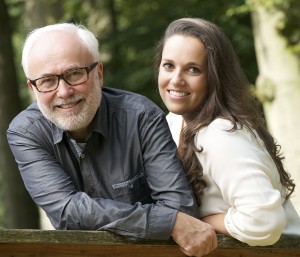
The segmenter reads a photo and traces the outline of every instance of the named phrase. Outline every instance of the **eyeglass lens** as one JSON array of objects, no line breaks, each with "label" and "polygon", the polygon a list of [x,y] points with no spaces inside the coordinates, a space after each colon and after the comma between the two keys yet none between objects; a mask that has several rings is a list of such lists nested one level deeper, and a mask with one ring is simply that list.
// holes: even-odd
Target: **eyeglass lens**
[{"label": "eyeglass lens", "polygon": [[56,89],[59,83],[59,80],[62,79],[68,84],[71,85],[75,85],[83,83],[88,79],[88,75],[86,69],[84,68],[78,68],[80,69],[71,70],[64,73],[60,75],[53,75],[41,78],[37,80],[36,81],[36,85],[39,91],[50,91]]}]

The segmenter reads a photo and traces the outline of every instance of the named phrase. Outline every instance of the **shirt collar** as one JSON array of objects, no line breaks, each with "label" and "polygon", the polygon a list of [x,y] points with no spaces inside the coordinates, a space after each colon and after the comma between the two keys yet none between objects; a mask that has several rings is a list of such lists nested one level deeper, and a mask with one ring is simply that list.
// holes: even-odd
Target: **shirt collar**
[{"label": "shirt collar", "polygon": [[104,94],[102,92],[102,96],[100,106],[97,111],[95,116],[93,120],[93,124],[92,129],[93,132],[97,132],[101,134],[105,137],[107,137],[108,133],[108,115],[107,100]]}]

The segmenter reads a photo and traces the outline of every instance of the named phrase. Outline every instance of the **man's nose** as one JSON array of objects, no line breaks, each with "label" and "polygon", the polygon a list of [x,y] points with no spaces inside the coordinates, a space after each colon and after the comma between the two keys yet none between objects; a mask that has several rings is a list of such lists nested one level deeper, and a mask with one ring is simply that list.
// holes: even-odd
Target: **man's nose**
[{"label": "man's nose", "polygon": [[72,95],[74,90],[72,86],[66,83],[66,82],[63,78],[59,78],[57,91],[57,95],[60,97],[65,98],[71,95]]}]

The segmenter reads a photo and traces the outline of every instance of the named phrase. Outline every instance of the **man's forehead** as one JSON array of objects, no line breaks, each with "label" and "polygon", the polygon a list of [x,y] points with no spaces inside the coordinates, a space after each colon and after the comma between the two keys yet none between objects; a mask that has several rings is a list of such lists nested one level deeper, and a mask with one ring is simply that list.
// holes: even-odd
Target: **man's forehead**
[{"label": "man's forehead", "polygon": [[46,37],[40,38],[42,39],[36,41],[29,53],[29,61],[28,59],[30,77],[42,76],[42,74],[59,73],[64,71],[72,66],[74,67],[82,65],[85,65],[90,62],[91,55],[87,48],[80,40],[77,36],[71,35],[66,35],[59,33],[49,33]]}]

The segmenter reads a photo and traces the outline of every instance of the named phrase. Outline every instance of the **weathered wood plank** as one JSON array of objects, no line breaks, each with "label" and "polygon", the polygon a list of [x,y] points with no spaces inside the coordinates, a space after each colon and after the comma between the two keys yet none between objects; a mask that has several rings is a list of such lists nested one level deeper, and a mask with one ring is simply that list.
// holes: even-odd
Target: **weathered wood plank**
[{"label": "weathered wood plank", "polygon": [[[166,241],[154,240],[131,240],[113,234],[108,232],[96,231],[66,231],[52,230],[48,231],[42,230],[0,230],[0,257],[75,257],[73,256],[87,257],[181,257],[185,256],[179,249],[175,242],[171,240]],[[219,245],[217,249],[207,256],[212,257],[300,257],[300,237],[292,236],[282,236],[280,240],[274,245],[265,247],[251,247],[236,240],[222,235],[218,235],[218,241]]]}]

